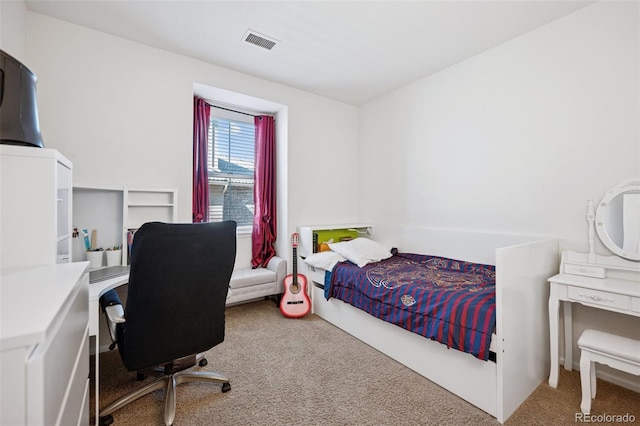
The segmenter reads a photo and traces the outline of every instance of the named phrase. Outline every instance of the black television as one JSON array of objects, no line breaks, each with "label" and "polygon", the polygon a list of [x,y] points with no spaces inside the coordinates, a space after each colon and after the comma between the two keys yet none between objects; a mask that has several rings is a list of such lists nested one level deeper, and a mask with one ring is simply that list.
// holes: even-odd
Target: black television
[{"label": "black television", "polygon": [[44,143],[41,135],[38,118],[36,95],[36,86],[37,78],[28,68],[19,61],[0,49],[0,143],[44,148]]}]

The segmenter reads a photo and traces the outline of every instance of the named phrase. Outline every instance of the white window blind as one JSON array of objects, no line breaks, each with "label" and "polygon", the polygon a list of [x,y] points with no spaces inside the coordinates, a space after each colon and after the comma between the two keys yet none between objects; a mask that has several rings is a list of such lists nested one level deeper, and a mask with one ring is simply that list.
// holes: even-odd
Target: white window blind
[{"label": "white window blind", "polygon": [[211,121],[211,129],[209,133],[209,141],[210,145],[209,156],[209,176],[228,177],[243,179],[250,179],[253,183],[253,176],[255,168],[255,124],[213,117]]},{"label": "white window blind", "polygon": [[209,136],[208,165],[210,204],[210,221],[235,220],[239,226],[252,226],[254,207],[253,194],[255,163],[255,127],[253,123],[225,118],[212,116],[210,121]]}]

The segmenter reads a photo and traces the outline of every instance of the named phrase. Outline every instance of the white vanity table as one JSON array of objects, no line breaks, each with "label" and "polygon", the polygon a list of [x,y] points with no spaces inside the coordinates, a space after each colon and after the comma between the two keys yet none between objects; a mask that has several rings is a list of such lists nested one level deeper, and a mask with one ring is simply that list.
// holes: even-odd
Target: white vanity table
[{"label": "white vanity table", "polygon": [[[550,278],[549,316],[551,364],[549,385],[554,388],[558,386],[559,366],[559,309],[562,301],[564,326],[564,368],[571,371],[573,362],[572,303],[579,303],[583,305],[636,317],[640,317],[640,254],[637,230],[640,219],[637,208],[625,209],[622,201],[627,194],[640,194],[640,180],[632,179],[616,186],[605,195],[595,214],[590,202],[587,217],[589,224],[589,253],[563,252],[559,274]],[[594,249],[594,227],[602,243],[617,256],[606,256],[596,255]],[[625,232],[622,223],[632,224],[633,232]]]},{"label": "white vanity table", "polygon": [[[608,262],[616,262],[624,260],[613,256],[597,256],[598,261],[597,266],[586,261],[588,255],[569,251],[565,251],[562,258],[561,269],[570,273],[561,273],[550,278],[549,318],[550,332],[551,370],[549,380],[549,386],[556,388],[558,383],[559,367],[559,313],[560,301],[563,305],[565,369],[571,370],[573,361],[572,350],[573,346],[572,325],[572,303],[578,303],[588,306],[633,316],[640,317],[640,264],[623,266],[606,266]],[[604,278],[581,275],[577,275],[581,267],[585,273],[601,270],[606,274]]]}]

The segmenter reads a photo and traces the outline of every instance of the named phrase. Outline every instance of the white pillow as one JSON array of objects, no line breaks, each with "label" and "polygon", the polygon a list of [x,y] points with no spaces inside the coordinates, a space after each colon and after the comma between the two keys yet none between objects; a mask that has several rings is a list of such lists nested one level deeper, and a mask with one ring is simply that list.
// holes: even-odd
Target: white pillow
[{"label": "white pillow", "polygon": [[355,239],[348,241],[329,244],[330,249],[343,256],[353,263],[360,267],[362,267],[372,262],[377,262],[391,257],[392,255],[389,248],[375,241],[365,238],[355,238]]},{"label": "white pillow", "polygon": [[346,260],[346,258],[339,254],[335,252],[331,251],[326,251],[322,252],[314,253],[305,258],[304,261],[309,265],[313,267],[331,271],[337,263],[342,262]]}]

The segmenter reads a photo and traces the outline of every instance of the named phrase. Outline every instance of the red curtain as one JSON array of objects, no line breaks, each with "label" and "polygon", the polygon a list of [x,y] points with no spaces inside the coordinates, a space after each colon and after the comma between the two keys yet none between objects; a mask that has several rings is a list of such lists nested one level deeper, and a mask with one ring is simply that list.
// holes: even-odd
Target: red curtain
[{"label": "red curtain", "polygon": [[194,97],[193,149],[193,181],[192,204],[192,221],[196,223],[209,221],[209,199],[208,176],[207,154],[208,132],[210,117],[210,106],[201,98]]},{"label": "red curtain", "polygon": [[255,209],[252,234],[252,268],[266,267],[271,258],[276,254],[274,246],[277,234],[276,213],[276,171],[275,148],[275,119],[271,116],[258,116],[254,118],[255,128],[255,170],[254,193]]}]

